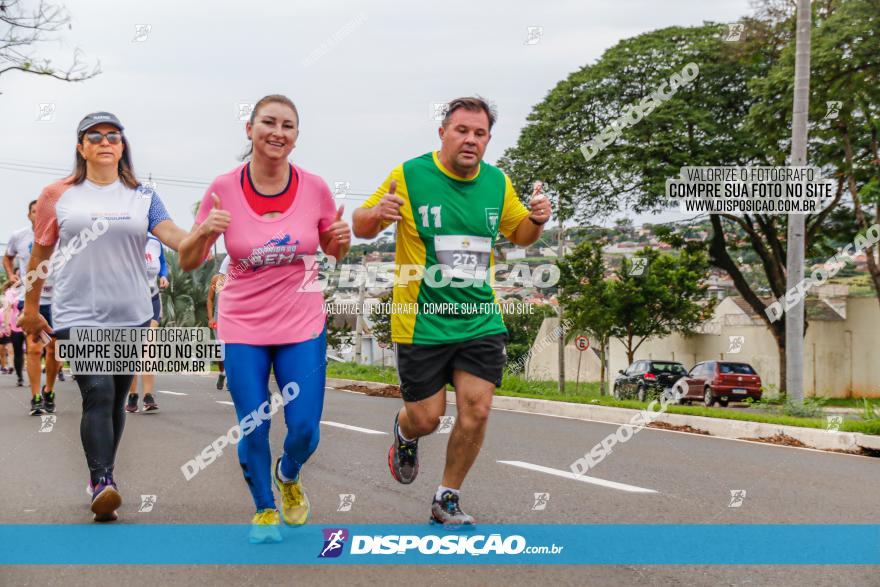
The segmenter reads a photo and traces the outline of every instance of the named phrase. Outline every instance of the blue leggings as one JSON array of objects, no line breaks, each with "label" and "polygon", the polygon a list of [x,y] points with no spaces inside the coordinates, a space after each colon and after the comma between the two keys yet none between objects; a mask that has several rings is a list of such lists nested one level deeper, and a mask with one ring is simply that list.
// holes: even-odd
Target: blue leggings
[{"label": "blue leggings", "polygon": [[[280,390],[293,381],[299,386],[299,395],[283,407],[287,431],[281,463],[281,471],[287,479],[296,479],[302,466],[315,451],[319,441],[319,427],[323,406],[326,376],[326,330],[317,338],[289,345],[259,346],[240,344],[225,344],[225,363],[229,388],[239,422],[269,399],[268,383],[270,367],[274,367],[275,378]],[[269,420],[256,427],[249,435],[242,437],[238,445],[238,455],[245,479],[252,494],[257,510],[276,507],[272,487],[273,466],[269,441]]]}]

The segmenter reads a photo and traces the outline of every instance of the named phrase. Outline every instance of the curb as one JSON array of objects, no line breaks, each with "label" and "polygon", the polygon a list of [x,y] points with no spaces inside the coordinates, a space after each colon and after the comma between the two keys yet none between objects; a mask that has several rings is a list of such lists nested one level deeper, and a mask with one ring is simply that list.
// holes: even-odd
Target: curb
[{"label": "curb", "polygon": [[354,385],[371,389],[383,389],[393,384],[369,381],[345,379],[339,378],[327,378],[325,384],[327,387],[331,387],[335,389],[343,389],[347,386],[354,386]]},{"label": "curb", "polygon": [[[863,449],[880,450],[880,436],[849,432],[834,432],[825,430],[783,425],[678,414],[662,413],[653,420],[677,426],[687,426],[707,432],[712,436],[735,439],[749,439],[773,437],[783,434],[798,440],[810,448],[829,450],[856,450]],[[612,424],[628,424],[636,410],[632,409],[517,397],[494,396],[493,407],[513,411],[596,421]],[[447,402],[454,403],[454,393],[447,391]]]},{"label": "curb", "polygon": [[[676,426],[687,426],[704,431],[713,436],[732,439],[751,439],[772,437],[783,435],[793,438],[814,449],[850,451],[864,449],[880,451],[880,436],[849,432],[838,432],[802,427],[678,414],[662,413],[653,420]],[[627,424],[635,413],[635,409],[495,395],[491,407],[511,411],[602,422],[610,424]],[[373,389],[385,388],[390,384],[358,380],[327,378],[327,386],[339,389],[349,385],[357,385]],[[455,405],[455,393],[447,390],[447,402]]]}]

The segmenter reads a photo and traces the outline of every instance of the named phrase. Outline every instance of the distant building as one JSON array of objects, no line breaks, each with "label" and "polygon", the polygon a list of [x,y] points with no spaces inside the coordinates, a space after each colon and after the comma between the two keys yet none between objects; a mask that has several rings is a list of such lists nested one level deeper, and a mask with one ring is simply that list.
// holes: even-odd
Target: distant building
[{"label": "distant building", "polygon": [[[557,247],[543,247],[539,249],[540,257],[550,257],[554,258],[557,257]],[[564,245],[563,248],[563,255],[570,255],[572,252],[572,248]]]},{"label": "distant building", "polygon": [[616,243],[607,245],[602,248],[602,253],[609,255],[619,255],[632,256],[644,248],[644,245],[630,241]]},{"label": "distant building", "polygon": [[725,298],[730,295],[735,294],[736,290],[732,279],[725,274],[723,275],[712,274],[703,282],[707,287],[706,297],[714,298],[720,300]]}]

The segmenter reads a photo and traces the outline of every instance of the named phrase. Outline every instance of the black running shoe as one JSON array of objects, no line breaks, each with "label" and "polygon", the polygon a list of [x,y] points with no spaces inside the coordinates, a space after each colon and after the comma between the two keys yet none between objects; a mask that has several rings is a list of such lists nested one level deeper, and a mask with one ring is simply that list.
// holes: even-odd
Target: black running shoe
[{"label": "black running shoe", "polygon": [[134,413],[138,411],[138,396],[133,394],[129,394],[126,406],[125,411],[129,413]]},{"label": "black running shoe", "polygon": [[44,409],[47,414],[51,414],[55,413],[55,392],[46,392],[45,386],[42,387],[41,394],[42,402]]},{"label": "black running shoe", "polygon": [[220,375],[219,373],[218,379],[216,385],[216,389],[219,390],[223,390],[225,384],[226,378],[225,374],[221,373]]},{"label": "black running shoe", "polygon": [[396,415],[393,430],[393,434],[394,440],[389,450],[388,459],[389,468],[393,478],[400,483],[405,484],[409,484],[414,481],[418,473],[419,468],[418,461],[418,439],[408,442],[401,439],[399,434],[398,419]]},{"label": "black running shoe", "polygon": [[24,381],[22,377],[18,377],[17,382],[17,387],[23,387],[24,385]]},{"label": "black running shoe", "polygon": [[30,414],[32,416],[44,415],[44,409],[42,399],[40,396],[34,396],[31,401]]},{"label": "black running shoe", "polygon": [[144,406],[143,408],[145,412],[158,410],[159,407],[152,394],[144,394]]},{"label": "black running shoe", "polygon": [[475,521],[473,517],[463,512],[459,505],[459,495],[450,491],[445,491],[442,495],[440,500],[434,499],[432,505],[432,515],[431,522],[448,526],[470,526],[474,525]]},{"label": "black running shoe", "polygon": [[63,368],[59,370],[58,375],[58,380],[62,382],[66,381],[65,380],[65,377],[64,373]]}]

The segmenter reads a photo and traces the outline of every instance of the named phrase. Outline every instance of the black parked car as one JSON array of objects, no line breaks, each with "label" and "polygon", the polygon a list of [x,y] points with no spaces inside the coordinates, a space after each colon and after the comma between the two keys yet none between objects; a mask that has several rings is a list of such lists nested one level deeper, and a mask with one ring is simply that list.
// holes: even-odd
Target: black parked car
[{"label": "black parked car", "polygon": [[672,361],[650,360],[639,360],[634,362],[624,371],[619,371],[619,375],[614,382],[614,396],[621,399],[636,398],[640,401],[644,401],[651,396],[660,397],[664,391],[671,389],[678,380],[687,375],[687,371],[683,364]]}]

